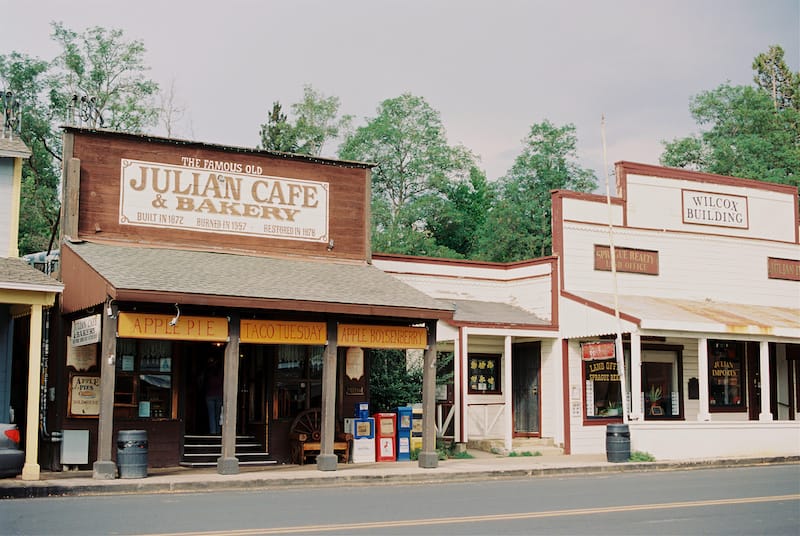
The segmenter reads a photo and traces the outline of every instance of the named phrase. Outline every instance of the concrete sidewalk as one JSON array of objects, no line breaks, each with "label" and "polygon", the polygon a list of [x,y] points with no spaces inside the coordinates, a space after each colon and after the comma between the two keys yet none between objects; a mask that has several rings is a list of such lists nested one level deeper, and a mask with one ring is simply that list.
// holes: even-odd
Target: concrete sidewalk
[{"label": "concrete sidewalk", "polygon": [[558,455],[506,457],[482,452],[469,451],[476,457],[469,459],[451,459],[440,461],[437,468],[421,469],[416,462],[387,462],[363,464],[339,464],[337,471],[319,471],[315,465],[283,465],[263,467],[242,467],[237,475],[219,475],[215,468],[199,469],[175,468],[149,469],[147,477],[131,479],[94,480],[91,471],[43,472],[39,481],[24,481],[20,479],[0,479],[0,498],[25,498],[109,494],[198,492],[220,490],[247,490],[281,488],[297,486],[329,486],[436,483],[512,478],[524,478],[587,474],[617,473],[627,471],[659,471],[716,468],[751,465],[800,463],[800,456],[704,459],[643,462],[609,463],[604,455]]}]

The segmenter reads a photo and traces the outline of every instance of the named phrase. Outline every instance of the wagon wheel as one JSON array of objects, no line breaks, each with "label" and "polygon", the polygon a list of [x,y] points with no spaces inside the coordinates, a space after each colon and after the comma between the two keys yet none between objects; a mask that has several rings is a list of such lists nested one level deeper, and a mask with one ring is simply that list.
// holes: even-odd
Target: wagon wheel
[{"label": "wagon wheel", "polygon": [[321,412],[318,408],[302,411],[294,420],[291,427],[291,432],[299,434],[306,434],[310,441],[320,441],[321,433]]}]

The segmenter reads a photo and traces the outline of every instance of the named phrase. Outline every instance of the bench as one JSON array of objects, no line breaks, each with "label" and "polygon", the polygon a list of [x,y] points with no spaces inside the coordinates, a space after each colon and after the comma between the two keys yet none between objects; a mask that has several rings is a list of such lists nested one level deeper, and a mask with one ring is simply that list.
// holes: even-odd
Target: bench
[{"label": "bench", "polygon": [[[300,413],[294,420],[290,428],[289,436],[290,442],[292,464],[304,465],[306,457],[319,455],[321,451],[321,408],[311,408]],[[333,449],[340,462],[345,463],[349,462],[352,434],[341,433],[337,422],[337,428],[335,432]]]}]

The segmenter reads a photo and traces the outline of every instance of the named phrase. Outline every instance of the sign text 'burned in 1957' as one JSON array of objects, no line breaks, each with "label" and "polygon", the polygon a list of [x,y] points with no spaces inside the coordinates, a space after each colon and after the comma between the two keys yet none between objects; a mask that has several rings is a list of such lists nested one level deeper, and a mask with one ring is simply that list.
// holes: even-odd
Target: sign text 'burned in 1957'
[{"label": "sign text 'burned in 1957'", "polygon": [[[657,251],[653,251],[625,248],[615,247],[615,258],[616,270],[620,272],[637,273],[651,275],[658,275],[659,271],[659,259]],[[599,245],[594,245],[594,269],[602,271],[611,271],[611,252],[609,246]]]},{"label": "sign text 'burned in 1957'", "polygon": [[[195,167],[124,159],[121,163],[121,179],[119,220],[121,224],[243,235],[317,242],[328,242],[329,183],[252,174],[262,170],[257,166],[213,166]],[[197,159],[183,158],[184,163],[194,164]]]}]

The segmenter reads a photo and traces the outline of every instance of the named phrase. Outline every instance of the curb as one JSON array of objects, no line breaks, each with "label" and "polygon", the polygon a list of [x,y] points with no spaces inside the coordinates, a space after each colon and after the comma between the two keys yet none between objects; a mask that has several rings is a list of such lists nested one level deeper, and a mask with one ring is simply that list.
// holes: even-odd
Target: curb
[{"label": "curb", "polygon": [[594,465],[558,466],[480,471],[467,471],[412,474],[339,475],[332,477],[298,477],[239,479],[207,481],[203,480],[184,482],[121,482],[116,480],[105,483],[69,485],[51,482],[0,482],[0,499],[28,499],[67,496],[86,496],[112,494],[201,493],[199,492],[262,490],[281,488],[316,487],[333,487],[347,485],[377,485],[422,484],[534,478],[631,472],[654,472],[769,465],[793,464],[800,463],[800,456],[694,460],[670,462],[631,462]]}]

